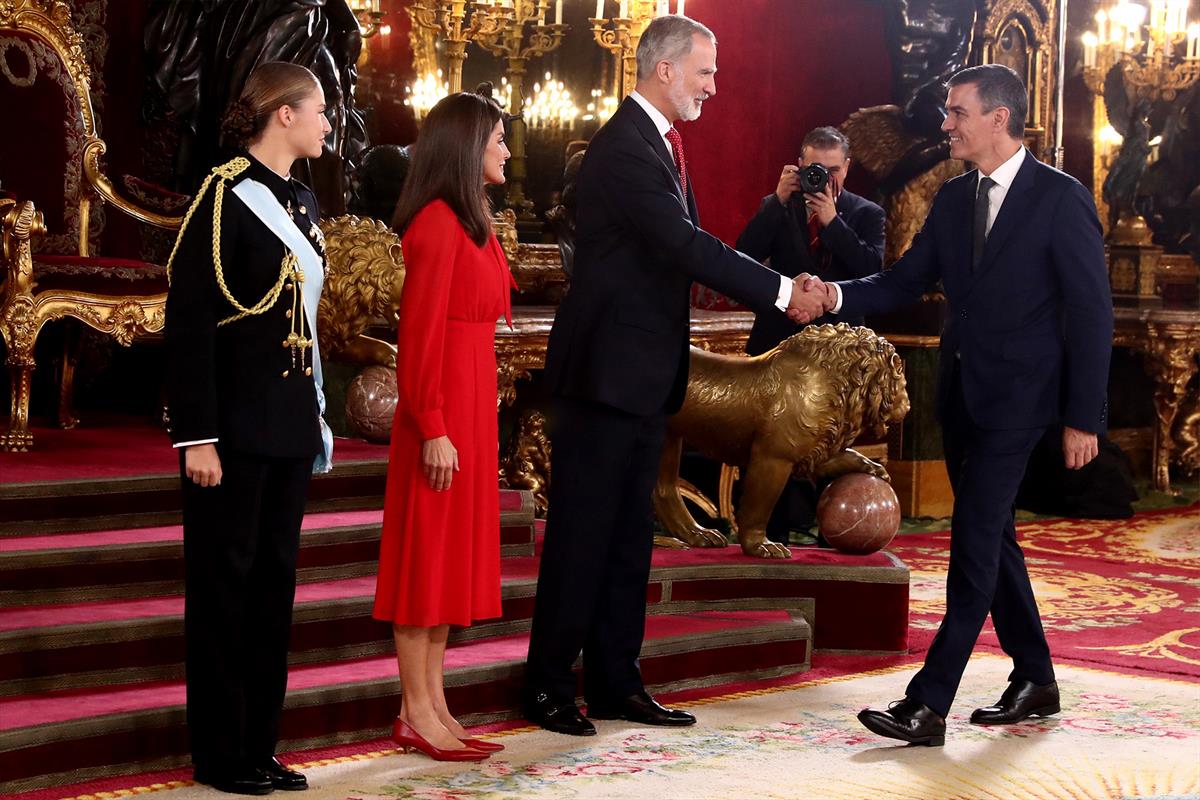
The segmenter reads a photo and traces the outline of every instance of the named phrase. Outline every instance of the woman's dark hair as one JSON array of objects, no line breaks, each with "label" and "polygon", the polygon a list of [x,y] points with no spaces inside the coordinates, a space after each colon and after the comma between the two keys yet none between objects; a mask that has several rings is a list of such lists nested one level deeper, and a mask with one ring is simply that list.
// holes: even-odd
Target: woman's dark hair
[{"label": "woman's dark hair", "polygon": [[416,214],[430,202],[440,199],[447,203],[475,243],[482,247],[492,230],[489,205],[484,189],[483,154],[497,122],[501,121],[503,114],[497,102],[473,93],[457,93],[443,98],[430,111],[423,121],[417,142],[410,147],[411,165],[395,211],[392,226],[401,237]]},{"label": "woman's dark hair", "polygon": [[249,75],[238,98],[230,103],[221,121],[221,142],[227,146],[244,148],[256,141],[266,128],[271,116],[282,106],[296,107],[320,85],[314,74],[304,67],[286,62],[273,61],[260,64]]}]

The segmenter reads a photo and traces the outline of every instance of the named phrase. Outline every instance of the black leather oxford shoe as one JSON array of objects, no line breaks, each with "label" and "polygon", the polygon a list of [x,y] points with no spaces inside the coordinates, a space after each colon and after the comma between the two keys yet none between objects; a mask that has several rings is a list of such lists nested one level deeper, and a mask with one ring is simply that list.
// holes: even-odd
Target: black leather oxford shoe
[{"label": "black leather oxford shoe", "polygon": [[686,711],[665,708],[657,702],[644,690],[611,704],[588,704],[588,716],[594,719],[608,720],[621,719],[642,724],[673,727],[689,726],[695,724],[696,718]]},{"label": "black leather oxford shoe", "polygon": [[288,791],[299,791],[308,789],[308,782],[304,775],[283,765],[274,757],[268,762],[262,766],[262,771],[266,773],[274,789]]},{"label": "black leather oxford shoe", "polygon": [[207,785],[221,792],[245,795],[263,795],[270,794],[274,788],[269,777],[263,770],[254,768],[226,769],[210,769],[197,766],[194,771],[194,782]]},{"label": "black leather oxford shoe", "polygon": [[537,692],[527,703],[524,710],[526,719],[552,732],[575,736],[589,736],[597,734],[593,724],[583,716],[574,702],[556,700],[544,692]]},{"label": "black leather oxford shoe", "polygon": [[891,703],[886,711],[863,709],[856,717],[868,729],[879,735],[900,740],[912,744],[931,746],[940,746],[944,745],[946,727],[944,718],[925,705],[908,698]]},{"label": "black leather oxford shoe", "polygon": [[1032,716],[1043,717],[1055,714],[1060,711],[1060,696],[1056,681],[1041,686],[1025,680],[1012,681],[995,705],[977,709],[971,714],[970,723],[981,725],[1013,724],[1024,720]]}]

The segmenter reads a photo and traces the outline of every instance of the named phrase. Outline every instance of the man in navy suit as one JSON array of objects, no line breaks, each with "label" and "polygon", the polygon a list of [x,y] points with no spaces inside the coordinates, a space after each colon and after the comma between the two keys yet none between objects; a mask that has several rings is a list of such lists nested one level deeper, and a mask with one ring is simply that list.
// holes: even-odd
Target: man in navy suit
[{"label": "man in navy suit", "polygon": [[857,718],[874,733],[916,744],[942,745],[946,718],[976,639],[989,612],[1002,649],[1014,660],[1009,685],[996,705],[975,710],[970,721],[976,724],[1006,724],[1059,712],[1060,702],[1050,655],[1014,526],[1013,503],[1031,451],[1048,427],[1061,425],[1065,465],[1080,469],[1097,455],[1097,435],[1106,427],[1106,389],[1113,330],[1113,313],[1100,225],[1090,192],[1073,178],[1035,160],[1022,144],[1027,92],[1014,70],[996,64],[960,70],[950,80],[943,130],[949,135],[952,157],[972,162],[977,168],[946,183],[937,194],[923,227],[906,254],[889,270],[866,278],[829,285],[813,279],[806,285],[825,295],[826,309],[851,316],[884,312],[909,304],[941,279],[949,310],[941,341],[937,407],[943,430],[946,463],[954,494],[946,613],[921,670],[911,679],[904,699],[883,710],[864,709]]},{"label": "man in navy suit", "polygon": [[692,714],[662,707],[644,690],[638,662],[645,627],[646,593],[653,539],[651,495],[664,438],[666,416],[681,407],[688,376],[690,288],[695,280],[731,296],[760,313],[780,315],[794,304],[818,313],[822,301],[701,229],[681,137],[673,122],[699,118],[703,102],[715,94],[716,48],[712,32],[687,17],[672,15],[653,19],[638,42],[638,86],[591,141],[579,172],[575,262],[570,291],[558,310],[549,339],[544,380],[556,399],[551,429],[554,475],[526,669],[525,710],[527,718],[552,731],[574,735],[595,734],[594,726],[578,710],[573,665],[582,651],[584,661],[584,693],[590,717],[673,726],[694,724]]}]

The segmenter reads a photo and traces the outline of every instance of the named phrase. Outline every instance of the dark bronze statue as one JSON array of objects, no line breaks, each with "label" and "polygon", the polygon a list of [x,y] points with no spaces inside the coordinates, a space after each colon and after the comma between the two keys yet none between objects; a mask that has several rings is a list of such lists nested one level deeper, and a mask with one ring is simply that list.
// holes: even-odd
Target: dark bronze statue
[{"label": "dark bronze statue", "polygon": [[949,156],[948,141],[940,129],[945,117],[946,79],[966,65],[970,53],[976,14],[975,0],[893,0],[888,3],[885,27],[893,69],[893,97],[903,110],[902,121],[905,129],[915,140],[909,150],[884,180],[881,189],[889,195]]},{"label": "dark bronze statue", "polygon": [[351,214],[376,219],[390,225],[399,196],[410,167],[410,156],[408,148],[393,144],[374,145],[364,152],[360,162],[352,177],[350,198],[348,210]]},{"label": "dark bronze statue", "polygon": [[940,129],[945,117],[945,79],[966,65],[971,49],[976,8],[974,0],[889,0],[886,4],[886,30],[893,69],[893,104],[860,109],[840,126],[852,141],[855,160],[876,178],[888,212],[886,263],[892,263],[907,249],[926,214],[937,188],[961,169],[959,163],[949,161],[949,142]]},{"label": "dark bronze statue", "polygon": [[151,82],[159,97],[148,101],[148,110],[164,103],[181,134],[174,175],[177,189],[191,191],[210,167],[223,159],[218,144],[218,122],[230,100],[238,96],[251,70],[262,61],[281,60],[306,66],[319,78],[325,93],[332,130],[325,155],[316,162],[306,162],[309,174],[301,176],[315,188],[324,213],[331,216],[344,210],[348,181],[346,166],[354,162],[366,145],[365,125],[353,102],[362,41],[357,21],[344,0],[150,0],[143,42]]},{"label": "dark bronze statue", "polygon": [[[1154,235],[1154,242],[1172,253],[1188,253],[1200,263],[1200,83],[1163,108],[1161,128],[1149,135],[1162,135],[1157,159],[1144,170],[1135,200],[1135,207],[1145,218]],[[1159,121],[1152,114],[1150,124]]]}]

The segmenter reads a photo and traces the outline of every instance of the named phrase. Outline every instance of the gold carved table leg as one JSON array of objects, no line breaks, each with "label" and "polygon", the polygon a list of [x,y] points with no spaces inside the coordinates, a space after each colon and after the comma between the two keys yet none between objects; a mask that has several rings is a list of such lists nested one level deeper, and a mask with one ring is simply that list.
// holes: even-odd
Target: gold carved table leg
[{"label": "gold carved table leg", "polygon": [[1154,403],[1156,421],[1154,430],[1152,476],[1153,487],[1158,491],[1171,492],[1169,470],[1175,445],[1172,435],[1175,420],[1191,380],[1197,371],[1197,356],[1200,352],[1200,330],[1178,330],[1169,325],[1158,325],[1152,322],[1147,326],[1146,356],[1146,370],[1155,382]]}]

